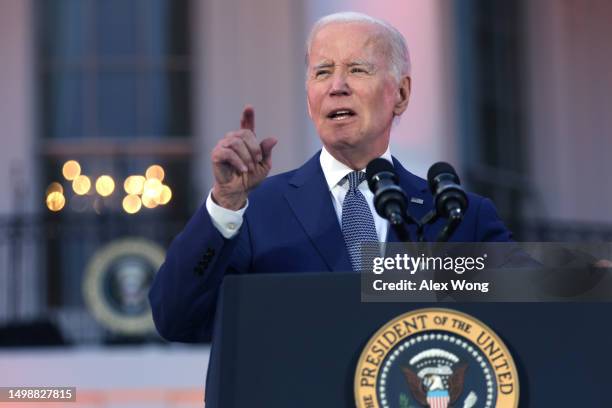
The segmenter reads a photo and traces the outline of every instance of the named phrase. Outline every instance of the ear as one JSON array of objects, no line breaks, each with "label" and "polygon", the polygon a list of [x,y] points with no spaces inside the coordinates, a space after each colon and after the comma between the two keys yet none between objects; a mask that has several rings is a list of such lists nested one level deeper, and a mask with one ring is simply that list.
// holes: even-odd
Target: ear
[{"label": "ear", "polygon": [[397,102],[395,106],[393,111],[395,116],[400,116],[406,109],[408,105],[411,89],[411,79],[408,75],[401,78],[398,88],[398,95]]}]

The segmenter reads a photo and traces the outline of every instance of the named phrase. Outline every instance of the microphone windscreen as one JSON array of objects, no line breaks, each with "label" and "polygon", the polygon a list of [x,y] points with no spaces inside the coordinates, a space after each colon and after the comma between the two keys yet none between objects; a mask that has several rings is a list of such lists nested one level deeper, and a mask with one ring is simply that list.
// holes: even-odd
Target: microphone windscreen
[{"label": "microphone windscreen", "polygon": [[433,164],[428,171],[427,175],[427,179],[430,191],[435,195],[435,178],[441,174],[451,174],[455,179],[456,184],[460,184],[459,178],[453,167],[449,164],[445,162],[438,162]]},{"label": "microphone windscreen", "polygon": [[376,158],[369,162],[366,168],[366,177],[370,190],[374,189],[373,182],[374,182],[373,177],[377,174],[383,172],[387,172],[391,173],[396,177],[396,173],[392,163],[385,159],[381,158]]}]

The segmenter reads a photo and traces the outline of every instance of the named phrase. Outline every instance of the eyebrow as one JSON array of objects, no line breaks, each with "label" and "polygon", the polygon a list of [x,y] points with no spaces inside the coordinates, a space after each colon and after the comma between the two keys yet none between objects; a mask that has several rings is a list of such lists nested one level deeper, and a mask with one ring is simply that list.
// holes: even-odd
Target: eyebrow
[{"label": "eyebrow", "polygon": [[370,70],[374,70],[375,66],[374,64],[364,60],[356,60],[347,64],[348,67],[360,66],[364,66],[368,68]]},{"label": "eyebrow", "polygon": [[323,62],[322,62],[312,67],[313,70],[317,70],[317,69],[334,67],[336,65],[331,62],[327,61]]},{"label": "eyebrow", "polygon": [[[364,60],[354,60],[345,65],[348,67],[361,66],[365,66],[372,70],[376,67],[374,64]],[[320,63],[313,66],[312,69],[315,70],[323,68],[330,68],[335,66],[336,64],[333,63],[328,61],[325,61]]]}]

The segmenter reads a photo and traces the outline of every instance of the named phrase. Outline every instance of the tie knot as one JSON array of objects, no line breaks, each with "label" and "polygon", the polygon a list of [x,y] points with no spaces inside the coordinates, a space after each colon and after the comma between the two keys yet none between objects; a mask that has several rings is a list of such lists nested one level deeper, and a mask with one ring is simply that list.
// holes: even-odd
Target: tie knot
[{"label": "tie knot", "polygon": [[366,176],[364,172],[358,171],[353,171],[346,176],[349,182],[349,191],[358,189],[358,186],[365,180]]}]

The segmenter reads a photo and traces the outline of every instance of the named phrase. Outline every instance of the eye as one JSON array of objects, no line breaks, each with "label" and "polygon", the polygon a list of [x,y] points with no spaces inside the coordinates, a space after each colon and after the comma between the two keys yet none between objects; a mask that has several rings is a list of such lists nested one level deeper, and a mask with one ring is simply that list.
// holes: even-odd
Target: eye
[{"label": "eye", "polygon": [[315,73],[314,77],[318,79],[320,79],[326,77],[330,74],[330,70],[328,69],[318,69],[320,70],[316,70]]},{"label": "eye", "polygon": [[365,68],[361,67],[351,67],[350,69],[350,73],[362,73],[367,74],[368,72]]}]

